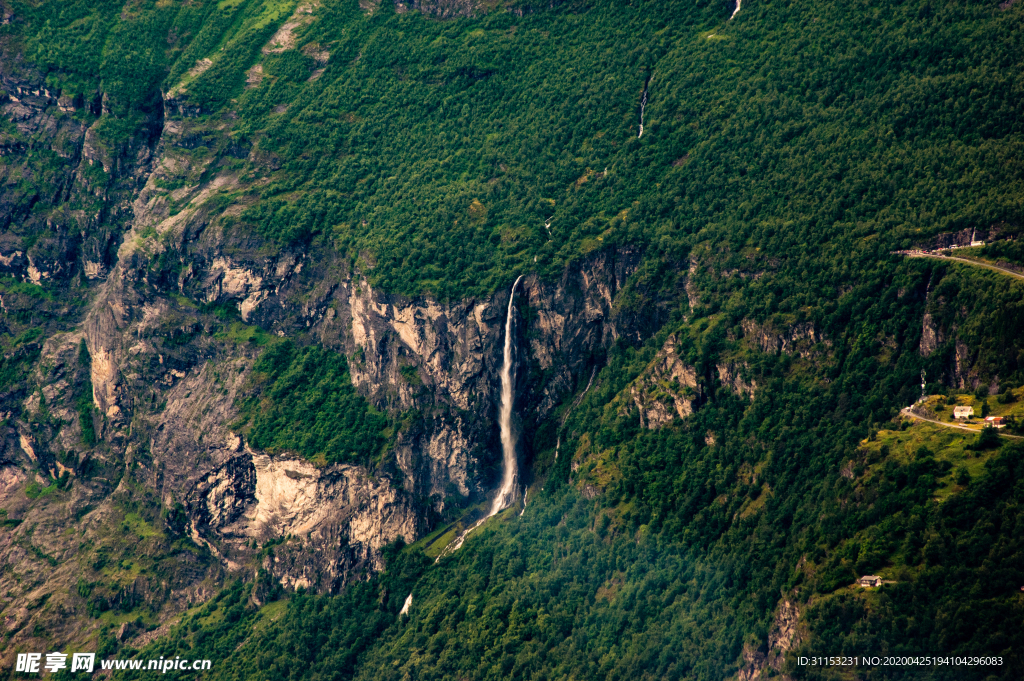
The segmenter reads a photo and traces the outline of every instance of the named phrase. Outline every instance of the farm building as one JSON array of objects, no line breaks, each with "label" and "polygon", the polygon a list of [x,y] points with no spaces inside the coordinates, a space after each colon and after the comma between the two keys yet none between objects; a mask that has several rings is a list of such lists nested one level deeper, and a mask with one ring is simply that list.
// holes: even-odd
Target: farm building
[{"label": "farm building", "polygon": [[966,420],[974,415],[973,407],[969,406],[955,406],[953,412],[954,418]]}]

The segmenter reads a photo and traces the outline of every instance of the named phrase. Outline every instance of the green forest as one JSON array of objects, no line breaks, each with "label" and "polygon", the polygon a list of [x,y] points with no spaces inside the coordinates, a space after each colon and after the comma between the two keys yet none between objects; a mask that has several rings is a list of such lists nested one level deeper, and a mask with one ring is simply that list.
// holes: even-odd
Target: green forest
[{"label": "green forest", "polygon": [[[862,678],[1014,678],[1020,668],[1020,604],[1004,595],[1021,580],[1021,549],[1012,538],[1021,523],[1023,447],[1004,447],[964,492],[942,506],[928,499],[943,466],[928,454],[905,467],[893,461],[871,463],[872,473],[857,486],[834,481],[823,490],[836,500],[830,508],[772,498],[758,515],[711,538],[709,551],[693,551],[673,533],[633,524],[604,503],[589,502],[566,490],[541,497],[522,518],[504,517],[470,538],[461,550],[435,567],[420,551],[394,546],[385,574],[328,598],[299,595],[255,609],[249,599],[248,586],[238,582],[215,601],[186,616],[169,637],[138,654],[143,659],[178,656],[219,660],[209,678],[365,679],[676,678],[716,679],[736,670],[745,638],[736,621],[759,622],[782,590],[803,589],[818,594],[807,616],[813,642],[800,651],[807,655],[919,655],[931,649],[952,655],[1005,655],[1002,669],[858,670]],[[864,597],[848,586],[854,568],[875,567],[899,564],[899,584]],[[786,556],[806,551],[823,565],[811,579]],[[789,661],[786,671],[798,678],[831,678]],[[415,597],[408,617],[397,615],[408,593]],[[839,511],[842,500],[855,504],[847,519]],[[839,542],[842,550],[826,560],[827,548]],[[826,515],[815,524],[806,520],[821,509]],[[747,633],[763,638],[765,631],[754,624]]]},{"label": "green forest", "polygon": [[353,387],[344,356],[313,347],[298,349],[289,340],[267,348],[255,365],[248,389],[249,395],[243,402],[239,422],[241,430],[255,446],[272,452],[293,451],[320,463],[353,462],[367,464],[380,459],[381,451],[388,439],[388,418],[374,409]]},{"label": "green forest", "polygon": [[[232,142],[259,145],[261,162],[239,161],[218,147],[223,168],[235,168],[244,182],[228,199],[247,207],[234,221],[283,246],[327,243],[372,267],[373,282],[390,291],[462,298],[499,289],[525,270],[556,277],[568,261],[611,244],[649,244],[651,258],[681,259],[698,244],[714,244],[725,268],[778,274],[746,289],[747,313],[758,317],[816,309],[837,279],[876,268],[886,253],[934,233],[1019,219],[1021,103],[1016,65],[1022,48],[1018,14],[981,3],[934,5],[929,2],[819,4],[813,12],[787,3],[754,3],[730,21],[723,3],[566,3],[545,12],[489,12],[468,20],[436,21],[415,12],[397,13],[387,1],[368,16],[353,2],[326,2],[298,33],[295,49],[263,56],[259,52],[295,3],[250,0],[219,3],[135,3],[126,17],[119,3],[68,2],[52,14],[48,4],[11,3],[35,28],[24,48],[57,88],[86,97],[102,88],[111,132],[131,130],[167,91],[200,112],[196,124],[215,128],[230,112]],[[644,137],[638,138],[639,100],[649,78]],[[246,88],[246,71],[260,62],[260,84]],[[208,56],[214,63],[195,77],[189,69]],[[330,55],[319,70],[314,56]]]},{"label": "green forest", "polygon": [[[520,273],[551,283],[595,254],[637,250],[642,261],[620,296],[616,314],[661,315],[649,338],[620,338],[593,358],[594,384],[581,383],[523,437],[530,502],[495,516],[435,564],[426,541],[388,546],[382,571],[331,596],[264,588],[263,577],[232,581],[139,651],[105,637],[111,656],[211,658],[207,680],[732,679],[766,648],[782,600],[800,604],[800,625],[778,673],[797,679],[1020,679],[1024,666],[1024,446],[1012,433],[947,433],[899,415],[920,396],[922,371],[929,395],[1010,401],[1024,384],[1024,281],[960,263],[905,258],[895,253],[953,231],[1002,225],[1014,236],[1024,221],[1024,3],[859,0],[810,4],[779,0],[733,3],[593,0],[483,2],[471,16],[443,20],[389,1],[321,0],[283,44],[264,49],[299,5],[283,0],[8,1],[18,21],[0,29],[54,89],[103,106],[68,114],[88,121],[109,149],[153,132],[171,116],[202,140],[203,183],[218,173],[233,180],[208,204],[212,226],[258,244],[262,254],[331,253],[388,294],[452,301],[481,299],[509,287]],[[319,465],[351,463],[382,471],[403,417],[375,409],[352,384],[348,358],[307,334],[261,346],[232,425],[257,449],[297,453]],[[658,429],[645,428],[628,395],[670,337],[678,339],[678,359],[695,370],[700,396],[694,413]],[[798,656],[931,655],[998,656],[1001,666],[809,667]],[[0,389],[23,379],[39,351],[35,338],[7,335],[0,360]],[[774,337],[801,325],[816,331],[797,351],[766,350],[752,328]],[[985,257],[1024,263],[1019,239],[986,245]],[[27,181],[9,188],[40,213],[49,209],[43,190]],[[720,378],[727,364],[757,384],[751,397]],[[28,299],[49,290],[3,279],[0,292]],[[921,351],[925,314],[940,330],[933,353]],[[887,584],[871,591],[854,584],[864,574],[880,575]],[[83,436],[95,440],[91,411],[82,405]]]}]

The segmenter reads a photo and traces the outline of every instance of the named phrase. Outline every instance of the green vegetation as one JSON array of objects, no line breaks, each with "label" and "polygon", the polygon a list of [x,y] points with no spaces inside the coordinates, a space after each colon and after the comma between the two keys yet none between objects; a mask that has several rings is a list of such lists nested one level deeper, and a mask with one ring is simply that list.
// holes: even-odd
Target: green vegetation
[{"label": "green vegetation", "polygon": [[25,495],[30,499],[35,500],[48,495],[56,491],[60,488],[55,481],[45,486],[41,485],[37,481],[33,480],[25,487]]},{"label": "green vegetation", "polygon": [[11,351],[6,351],[0,358],[0,390],[8,390],[23,381],[41,352],[41,345],[33,343],[24,344],[17,338],[12,344],[15,349]]},{"label": "green vegetation", "polygon": [[400,367],[400,373],[404,380],[411,385],[418,386],[422,384],[417,368],[413,365],[409,365]]},{"label": "green vegetation", "polygon": [[[802,8],[755,4],[711,42],[704,37],[723,20],[719,8],[647,2],[642,8],[595,1],[582,11],[535,12],[519,19],[504,11],[455,22],[435,22],[414,13],[392,14],[386,4],[369,19],[351,3],[329,3],[303,33],[300,43],[329,46],[331,58],[321,78],[302,85],[268,61],[268,77],[239,98],[240,129],[281,163],[241,221],[286,245],[321,237],[352,253],[373,253],[375,283],[390,291],[458,298],[506,285],[513,272],[532,271],[556,278],[565,264],[598,247],[619,243],[653,245],[653,257],[677,258],[699,242],[728,250],[726,268],[769,270],[774,258],[786,258],[785,274],[746,288],[749,308],[754,313],[795,312],[813,304],[843,271],[864,274],[885,253],[922,234],[1016,217],[1018,194],[1008,180],[963,174],[959,166],[1002,168],[1020,178],[1018,104],[1005,95],[1015,78],[1003,67],[1018,39],[1011,18],[978,5],[944,7],[939,13],[917,2],[881,11],[868,2],[819,7],[812,27]],[[644,138],[637,139],[637,108],[644,79],[653,74]],[[966,205],[958,197],[985,193],[987,201]],[[804,42],[813,45],[814,67],[802,58]],[[925,183],[915,175],[919,167],[937,168]],[[818,266],[800,265],[813,252]],[[963,128],[966,118],[986,124]]]},{"label": "green vegetation", "polygon": [[388,441],[388,418],[373,408],[353,387],[344,356],[321,348],[297,348],[290,340],[267,348],[254,367],[250,395],[241,404],[241,422],[248,425],[248,436],[254,446],[270,451],[291,451],[321,463],[351,462],[368,463],[379,459],[383,447]]},{"label": "green vegetation", "polygon": [[[296,3],[292,1],[270,0],[250,0],[249,2],[219,3],[218,8],[204,23],[197,40],[197,47],[222,31],[216,51],[190,52],[200,58],[213,58],[213,64],[193,80],[186,83],[190,103],[197,105],[205,112],[215,111],[229,102],[232,97],[239,94],[245,81],[245,72],[254,63],[261,49],[275,32],[278,26],[292,11]],[[192,67],[187,61],[177,68]]]},{"label": "green vegetation", "polygon": [[22,519],[8,518],[8,511],[5,509],[0,509],[0,526],[9,529],[14,528],[21,524]]},{"label": "green vegetation", "polygon": [[[1008,596],[1022,586],[1024,558],[1019,544],[1006,531],[1022,522],[1021,501],[1024,490],[1020,482],[1024,460],[1024,446],[1007,447],[985,465],[985,473],[962,493],[939,505],[906,505],[861,542],[860,547],[871,551],[903,553],[909,567],[891,573],[900,583],[883,589],[872,598],[848,589],[820,600],[808,611],[808,621],[817,639],[806,647],[807,654],[846,654],[884,644],[894,652],[924,640],[947,651],[955,640],[964,653],[976,646],[1005,656],[1010,669],[994,670],[997,678],[1012,678],[1022,667],[1015,639],[1020,636],[1021,604],[1020,596]],[[968,675],[961,670],[949,670],[938,678],[963,678]],[[853,512],[867,509],[867,498]],[[828,678],[819,671],[808,678]],[[979,672],[979,678],[990,672]]]},{"label": "green vegetation", "polygon": [[79,395],[76,404],[78,411],[82,442],[87,447],[95,446],[97,439],[94,420],[96,411],[93,402],[91,375],[89,373],[91,365],[91,358],[84,338],[80,341],[78,355],[78,364],[84,375],[81,383]]},{"label": "green vegetation", "polygon": [[1020,266],[1024,264],[1024,241],[1021,240],[1019,235],[1013,235],[1016,237],[1011,240],[1000,240],[986,246],[978,250],[978,255],[990,260],[1003,261]]},{"label": "green vegetation", "polygon": [[257,326],[247,325],[236,321],[231,323],[227,328],[216,333],[215,337],[221,339],[229,340],[235,343],[243,343],[259,347],[262,347],[278,343],[280,339]]},{"label": "green vegetation", "polygon": [[[995,447],[976,448],[977,438],[963,431],[941,427],[925,422],[918,422],[911,424],[907,423],[902,430],[879,430],[873,440],[862,444],[862,449],[866,461],[891,460],[903,465],[921,458],[933,457],[942,471],[936,476],[937,487],[934,493],[936,499],[941,500],[963,489],[971,478],[975,478],[983,473],[986,462],[995,454],[999,444],[997,440]],[[968,479],[960,482],[965,473]]]},{"label": "green vegetation", "polygon": [[[367,583],[355,583],[338,597],[293,596],[271,626],[260,626],[266,611],[247,606],[245,590],[237,584],[161,641],[140,652],[140,657],[208,657],[222,660],[210,678],[327,678],[332,679],[559,678],[565,675],[623,680],[632,677],[720,679],[738,669],[744,633],[733,624],[759,610],[761,598],[775,603],[779,584],[798,583],[815,568],[808,561],[792,573],[774,563],[785,542],[769,540],[773,533],[842,532],[843,519],[829,515],[815,524],[772,529],[776,519],[763,515],[744,531],[756,533],[759,552],[737,562],[721,545],[702,559],[644,526],[631,525],[566,490],[537,498],[521,519],[514,510],[480,528],[457,553],[435,565],[415,547],[388,556],[389,571]],[[928,500],[935,462],[926,459],[904,466],[889,461],[861,481],[865,494],[850,510],[850,526],[867,526],[842,548],[850,567],[822,563],[813,582],[826,591],[808,610],[807,621],[816,637],[799,653],[857,655],[870,644],[893,655],[919,654],[933,646],[948,654],[1005,655],[1005,662],[994,678],[1010,678],[1019,665],[1021,603],[1011,593],[1022,579],[1020,547],[998,528],[1018,521],[1024,489],[1017,481],[1024,465],[1024,447],[1005,448],[966,491],[941,504]],[[897,583],[872,594],[853,587],[854,567],[871,571],[898,553],[903,567],[882,572]],[[939,669],[929,678],[983,678],[992,672],[958,668],[954,677]],[[802,678],[820,678],[817,671],[791,665],[788,671]],[[786,500],[769,502],[783,519],[793,512]],[[899,678],[928,678],[916,670],[888,670]],[[415,597],[408,619],[398,613],[408,593]],[[767,583],[748,571],[750,562],[764,567]],[[220,608],[225,616],[210,627],[210,614]],[[986,510],[976,517],[969,513],[983,498]],[[965,591],[978,593],[965,613]],[[985,562],[1018,568],[982,569]]]},{"label": "green vegetation", "polygon": [[100,627],[97,639],[91,623],[82,631],[83,637],[79,642],[87,649],[103,648],[111,655],[118,647],[117,640],[106,640],[124,621],[154,629],[159,622],[158,613],[166,596],[163,585],[174,579],[184,563],[205,570],[209,554],[192,544],[165,532],[158,506],[131,482],[126,487],[136,494],[132,497],[121,496],[115,500],[106,522],[82,544],[73,555],[77,565],[77,583],[72,587],[76,602]]},{"label": "green vegetation", "polygon": [[274,0],[179,3],[144,0],[126,8],[123,3],[80,0],[55,3],[31,3],[17,0],[12,3],[14,14],[31,27],[26,33],[26,55],[48,75],[49,85],[88,102],[99,92],[104,93],[109,114],[104,119],[111,129],[107,139],[115,141],[132,133],[160,103],[160,90],[169,75],[176,81],[200,59],[213,55],[216,63],[191,86],[206,106],[222,105],[240,88],[247,68],[265,42],[296,4]]},{"label": "green vegetation", "polygon": [[[205,112],[233,108],[232,136],[258,142],[242,176],[249,184],[240,224],[282,244],[330,243],[353,257],[370,256],[374,283],[394,293],[432,292],[445,299],[490,292],[508,283],[514,272],[536,271],[551,279],[584,254],[615,244],[646,246],[651,258],[677,260],[700,244],[712,244],[724,268],[774,273],[745,287],[748,310],[758,316],[812,309],[846,272],[870,279],[885,253],[941,231],[1018,220],[1022,106],[1013,93],[1021,45],[1015,10],[998,12],[981,3],[935,7],[922,0],[891,7],[866,0],[817,6],[812,20],[804,7],[755,3],[723,27],[723,6],[660,2],[634,6],[602,0],[522,15],[499,10],[456,21],[434,21],[416,12],[395,13],[387,1],[368,17],[354,0],[325,1],[310,22],[293,30],[297,48],[261,57],[260,50],[295,5],[278,1],[163,3],[150,0],[123,17],[117,3],[16,4],[27,25],[28,54],[70,91],[87,95],[101,88],[127,120],[163,90],[183,86],[182,101]],[[639,95],[652,74],[643,138],[637,138]],[[330,55],[321,77],[307,81],[319,49]],[[244,89],[247,68],[262,65],[262,81]],[[188,75],[202,58],[212,62],[201,74]]]},{"label": "green vegetation", "polygon": [[[846,299],[822,327],[847,330],[848,346],[808,358],[758,352],[727,311],[687,321],[674,320],[640,348],[616,345],[589,391],[565,417],[559,459],[554,458],[556,431],[545,423],[530,440],[536,477],[526,515],[514,509],[476,531],[456,554],[434,566],[416,557],[435,558],[458,527],[445,527],[389,561],[389,573],[334,597],[294,596],[274,627],[255,628],[259,615],[249,612],[234,626],[169,638],[143,654],[205,655],[232,649],[231,678],[255,678],[271,664],[280,675],[338,678],[557,678],[571,672],[589,677],[626,678],[648,673],[658,677],[717,679],[739,670],[744,643],[766,640],[780,596],[800,604],[810,637],[793,654],[859,654],[867,646],[894,654],[992,654],[1006,659],[1003,669],[930,669],[924,678],[1012,678],[1024,664],[1018,653],[1024,613],[1018,582],[1024,583],[1024,558],[1014,537],[1024,489],[1017,481],[1024,464],[1024,447],[1017,443],[976,451],[976,435],[924,423],[907,427],[895,421],[898,406],[915,400],[921,365],[936,371],[941,358],[922,359],[913,327],[919,318],[902,312],[897,295],[951,275],[976,288],[989,274],[915,265]],[[647,367],[672,330],[677,334],[679,358],[695,368],[708,402],[687,419],[654,431],[643,429],[625,390]],[[758,387],[754,401],[742,398],[717,380],[716,362],[745,362]],[[996,300],[960,312],[968,317],[1018,299],[1018,289],[989,290]],[[870,572],[896,583],[872,593],[852,586],[857,576]],[[819,670],[797,667],[790,658],[787,670],[800,678],[819,678]],[[407,593],[415,594],[412,615],[404,621],[397,614]],[[1005,401],[992,400],[1000,414],[1019,407],[1009,389]],[[922,678],[922,669],[887,670],[890,678]],[[575,490],[590,485],[604,493],[588,503]],[[992,370],[1005,371],[1012,359],[991,354]],[[959,395],[943,401],[982,404],[977,395]],[[884,344],[888,338],[902,339],[895,348]],[[979,626],[961,627],[963,615]]]},{"label": "green vegetation", "polygon": [[[111,143],[145,127],[164,89],[206,131],[225,126],[197,183],[229,167],[240,187],[216,199],[231,233],[262,241],[262,248],[342,252],[379,290],[457,300],[492,293],[523,272],[551,281],[587,257],[637,250],[642,259],[615,312],[656,326],[592,359],[601,367],[590,390],[543,423],[529,423],[536,404],[522,404],[532,503],[521,519],[512,510],[476,531],[456,555],[431,564],[458,524],[411,548],[387,552],[388,571],[335,597],[298,595],[268,611],[249,606],[249,585],[235,584],[143,654],[216,659],[213,676],[225,678],[723,678],[741,669],[744,647],[766,642],[780,598],[799,604],[809,638],[790,654],[998,655],[1004,667],[865,670],[871,678],[1018,678],[1024,666],[1024,554],[1019,547],[1024,505],[1024,447],[991,437],[898,422],[898,409],[917,399],[920,371],[941,384],[981,386],[970,403],[1006,414],[1024,377],[1024,283],[978,268],[891,255],[942,232],[1023,221],[1024,131],[1022,4],[903,2],[753,3],[727,23],[727,4],[593,0],[538,9],[515,4],[470,18],[440,22],[382,1],[371,14],[353,0],[325,0],[294,34],[295,48],[263,55],[262,49],[296,4],[269,0],[114,3],[14,2],[26,53],[55,85],[86,98],[106,94],[101,140]],[[239,322],[233,305],[199,308],[226,321],[221,338],[265,347],[242,402],[240,422],[254,447],[294,452],[318,462],[381,463],[399,417],[380,414],[355,392],[344,356],[283,341]],[[628,389],[649,367],[671,333],[696,381],[694,415],[654,430],[644,428]],[[91,611],[102,614],[141,564],[119,555],[92,565],[109,586],[87,588]],[[4,281],[4,293],[22,297],[20,324],[38,314],[26,301],[53,298],[46,289]],[[753,400],[722,379],[727,362],[757,382]],[[127,517],[115,539],[159,542]],[[852,585],[867,571],[897,582],[868,593]],[[1020,262],[1016,241],[985,247],[989,256]],[[227,138],[255,149],[245,160],[227,155]],[[828,678],[832,672],[793,666],[785,671],[801,678]],[[3,381],[30,365],[4,354]],[[649,84],[644,135],[638,138],[639,97]],[[921,354],[925,312],[936,347]],[[410,591],[416,599],[408,620],[397,612]],[[412,364],[399,370],[409,385],[421,382]],[[783,353],[782,337],[808,331]],[[520,388],[533,396],[539,369]],[[665,382],[655,399],[683,389]],[[994,382],[1008,398],[986,396]]]},{"label": "green vegetation", "polygon": [[[972,363],[979,375],[980,385],[985,388],[994,380],[1004,386],[1018,386],[1024,383],[1024,355],[1021,355],[1019,340],[1024,331],[1024,282],[1001,274],[964,265],[940,263],[932,271],[932,286],[927,309],[940,329],[957,328],[957,339],[971,349]],[[950,357],[955,351],[953,338],[947,338],[933,356]],[[930,370],[930,375],[949,376],[949,369],[936,366]],[[981,399],[973,403],[976,415],[980,415]]]}]

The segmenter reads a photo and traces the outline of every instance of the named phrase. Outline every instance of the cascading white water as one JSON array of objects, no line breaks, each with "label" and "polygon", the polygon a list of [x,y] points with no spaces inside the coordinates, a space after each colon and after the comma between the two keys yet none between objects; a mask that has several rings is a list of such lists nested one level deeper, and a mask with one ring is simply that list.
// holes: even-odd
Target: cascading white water
[{"label": "cascading white water", "polygon": [[516,453],[516,439],[512,424],[512,411],[514,395],[514,375],[512,369],[512,329],[514,318],[514,298],[516,289],[523,276],[519,276],[512,287],[507,312],[503,353],[503,366],[501,372],[501,399],[499,409],[499,425],[503,454],[503,474],[502,483],[494,500],[489,513],[460,534],[457,539],[447,546],[434,562],[439,562],[441,558],[450,555],[459,549],[467,537],[487,520],[514,502],[518,477],[518,461]]},{"label": "cascading white water", "polygon": [[[651,74],[643,84],[643,93],[640,97],[640,128],[637,132],[637,139],[643,136],[643,113],[646,108],[647,110],[647,92],[650,88],[650,84],[654,79],[654,74]],[[604,173],[608,174],[608,169],[604,168]]]},{"label": "cascading white water", "polygon": [[653,76],[651,76],[645,84],[641,100],[639,122],[638,139],[642,137],[644,130],[644,126],[643,122],[644,118],[644,113],[648,96],[648,90]]},{"label": "cascading white water", "polygon": [[499,412],[499,425],[503,456],[503,474],[502,483],[494,500],[488,517],[495,515],[514,501],[518,474],[518,461],[515,447],[516,441],[512,426],[512,410],[514,395],[514,377],[512,369],[512,333],[513,329],[515,292],[522,275],[516,279],[511,292],[507,312],[503,353],[503,364],[501,372],[501,398]]},{"label": "cascading white water", "polygon": [[736,5],[734,10],[729,20],[730,20],[735,17],[738,12],[739,12],[741,8],[741,4],[742,0],[736,0]]}]

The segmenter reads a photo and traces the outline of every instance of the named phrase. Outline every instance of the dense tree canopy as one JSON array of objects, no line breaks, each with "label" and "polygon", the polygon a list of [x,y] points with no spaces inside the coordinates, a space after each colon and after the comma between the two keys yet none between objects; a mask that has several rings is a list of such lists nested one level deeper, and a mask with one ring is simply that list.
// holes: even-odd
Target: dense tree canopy
[{"label": "dense tree canopy", "polygon": [[[224,172],[237,180],[210,219],[219,227],[259,240],[267,252],[330,249],[386,292],[454,300],[492,293],[526,272],[557,280],[566,266],[602,249],[637,248],[644,259],[620,300],[623,307],[663,310],[663,325],[650,339],[622,339],[599,357],[592,389],[566,397],[553,417],[526,428],[531,504],[491,520],[455,554],[432,564],[421,545],[391,548],[386,572],[332,597],[295,594],[257,608],[250,584],[236,584],[185,617],[175,631],[138,654],[215,659],[210,678],[397,679],[727,678],[767,641],[782,600],[800,604],[802,630],[783,668],[797,678],[849,678],[853,672],[798,666],[795,655],[993,655],[1002,667],[858,668],[861,678],[1016,679],[1024,668],[1024,555],[1018,541],[1024,529],[1024,447],[900,421],[898,410],[917,399],[922,369],[932,392],[957,400],[994,385],[1012,398],[1024,382],[1024,285],[1002,274],[893,254],[944,233],[999,225],[1013,238],[1024,221],[1024,4],[993,2],[749,2],[734,16],[729,2],[554,2],[543,8],[517,1],[444,22],[386,1],[324,0],[286,45],[267,45],[297,4],[275,0],[207,2],[33,2],[13,1],[26,52],[53,86],[88,99],[103,93],[98,119],[110,145],[153,124],[165,95],[215,158],[199,182]],[[286,342],[270,346],[256,365],[239,421],[258,448],[295,451],[319,462],[380,463],[397,417],[379,413],[354,391],[344,356]],[[700,382],[695,414],[657,429],[645,428],[627,395],[671,335]],[[814,342],[782,353],[756,341],[797,327],[814,328]],[[1022,263],[1019,240],[984,247],[991,257]],[[745,375],[757,390],[737,390],[721,378],[726,365]],[[879,573],[890,583],[870,593],[853,584],[863,573]],[[20,354],[0,363],[4,382],[25,371]],[[921,347],[925,314],[935,328],[933,352]],[[415,600],[408,618],[397,615],[409,592]],[[4,282],[4,290],[27,296],[24,285]]]}]

